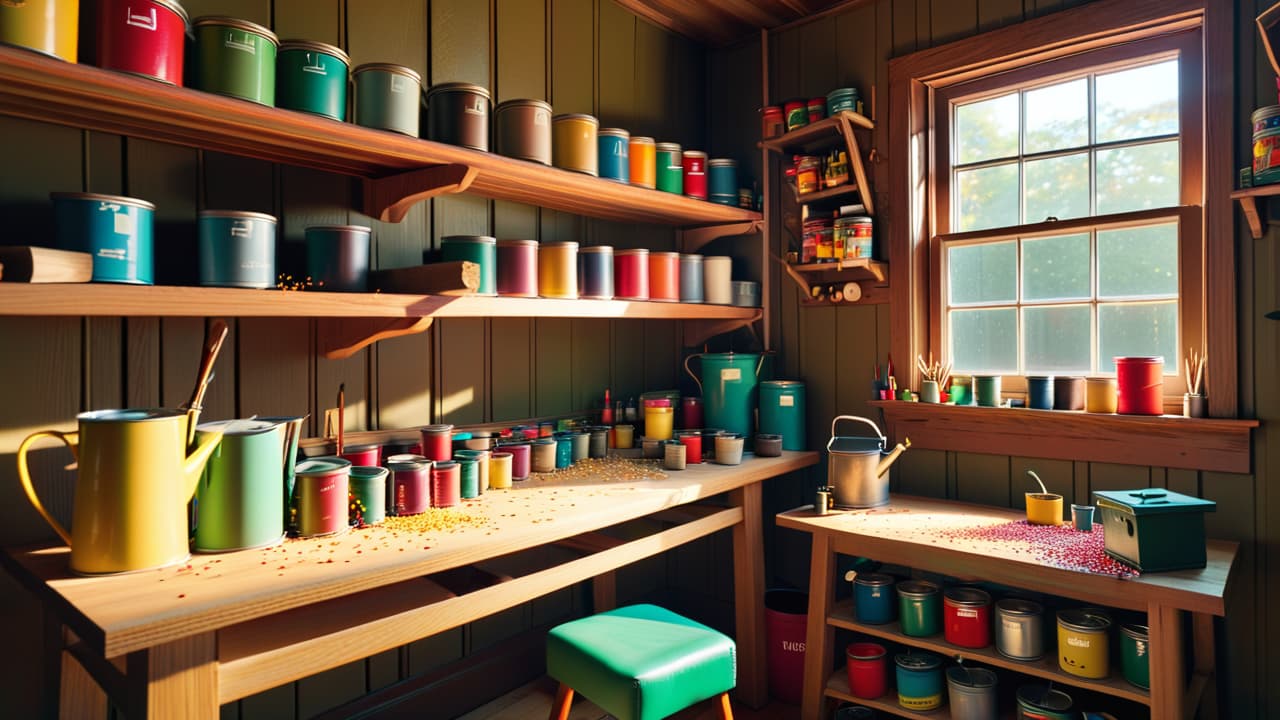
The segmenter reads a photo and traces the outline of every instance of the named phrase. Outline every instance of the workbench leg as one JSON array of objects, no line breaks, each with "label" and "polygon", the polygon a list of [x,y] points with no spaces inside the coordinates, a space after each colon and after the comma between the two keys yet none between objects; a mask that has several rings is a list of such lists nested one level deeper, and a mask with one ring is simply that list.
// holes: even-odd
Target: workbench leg
[{"label": "workbench leg", "polygon": [[58,618],[46,610],[44,620],[43,653],[43,684],[41,704],[41,717],[52,720],[60,718],[68,720],[101,720],[106,718],[109,709],[106,694],[96,682],[72,655],[65,650],[71,641],[66,630]]},{"label": "workbench leg", "polygon": [[128,654],[127,662],[128,704],[126,715],[131,720],[170,720],[174,718],[193,720],[218,720],[219,714],[215,632],[209,632]]},{"label": "workbench leg", "polygon": [[735,623],[738,665],[737,685],[734,694],[737,701],[753,709],[763,707],[768,701],[764,607],[764,559],[762,486],[760,482],[754,482],[731,492],[730,503],[743,509],[743,521],[733,526],[732,533],[735,597]]},{"label": "workbench leg", "polygon": [[812,539],[810,577],[801,713],[802,720],[817,720],[826,712],[825,686],[834,669],[831,657],[831,646],[834,639],[833,629],[826,623],[834,598],[834,555],[828,535],[821,532],[813,532]]},{"label": "workbench leg", "polygon": [[1215,720],[1219,717],[1214,634],[1214,619],[1212,615],[1201,613],[1192,613],[1193,671],[1192,685],[1203,688],[1199,694],[1188,702],[1187,711],[1191,717],[1197,717],[1197,710],[1202,709],[1198,716],[1204,720]]},{"label": "workbench leg", "polygon": [[1184,700],[1185,687],[1184,680],[1185,657],[1182,630],[1182,610],[1152,604],[1148,608],[1151,716],[1163,720],[1185,720],[1187,716]]}]

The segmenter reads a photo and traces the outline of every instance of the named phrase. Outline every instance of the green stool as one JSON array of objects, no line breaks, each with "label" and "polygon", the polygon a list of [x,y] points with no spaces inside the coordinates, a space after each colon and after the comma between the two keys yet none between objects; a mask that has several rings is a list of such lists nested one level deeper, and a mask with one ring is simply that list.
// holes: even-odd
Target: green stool
[{"label": "green stool", "polygon": [[575,691],[582,694],[620,720],[660,720],[704,700],[719,696],[720,718],[733,720],[728,693],[736,684],[736,646],[732,639],[712,629],[657,606],[643,604],[624,607],[559,625],[550,631],[547,644],[547,673],[561,684],[550,716],[551,720],[567,720]]}]

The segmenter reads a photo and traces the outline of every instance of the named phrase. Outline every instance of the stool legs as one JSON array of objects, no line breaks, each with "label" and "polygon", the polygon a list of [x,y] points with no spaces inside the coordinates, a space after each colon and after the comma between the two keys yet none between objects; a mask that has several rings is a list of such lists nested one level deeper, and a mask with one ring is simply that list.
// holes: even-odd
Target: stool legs
[{"label": "stool legs", "polygon": [[564,683],[560,683],[554,703],[549,716],[549,720],[568,720],[572,702],[574,695],[574,690]]},{"label": "stool legs", "polygon": [[720,695],[719,700],[720,720],[733,720],[733,715],[729,695],[727,692]]}]

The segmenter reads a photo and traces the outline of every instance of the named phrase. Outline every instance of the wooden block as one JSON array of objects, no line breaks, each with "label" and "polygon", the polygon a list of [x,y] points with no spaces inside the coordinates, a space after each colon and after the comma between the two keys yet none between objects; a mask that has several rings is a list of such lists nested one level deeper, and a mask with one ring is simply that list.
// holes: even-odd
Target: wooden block
[{"label": "wooden block", "polygon": [[7,282],[50,283],[80,283],[89,282],[92,277],[92,254],[30,246],[12,246],[0,248],[0,265],[3,269],[0,279]]},{"label": "wooden block", "polygon": [[464,261],[423,265],[375,271],[370,274],[370,289],[386,293],[431,294],[456,296],[474,293],[480,284],[480,266],[476,263]]}]

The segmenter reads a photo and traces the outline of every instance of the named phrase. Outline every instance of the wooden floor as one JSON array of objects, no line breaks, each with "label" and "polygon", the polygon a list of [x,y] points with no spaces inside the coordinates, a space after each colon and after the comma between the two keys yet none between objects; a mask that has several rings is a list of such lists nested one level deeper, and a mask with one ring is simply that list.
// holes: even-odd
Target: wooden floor
[{"label": "wooden floor", "polygon": [[[517,689],[463,716],[458,720],[542,720],[548,717],[557,686],[554,680],[546,677]],[[799,717],[799,707],[774,703],[760,710],[751,710],[734,703],[734,720],[794,720]],[[613,717],[584,698],[577,696],[569,716],[570,720],[607,720]],[[718,717],[714,704],[707,701],[674,716],[670,720],[712,720]]]}]

